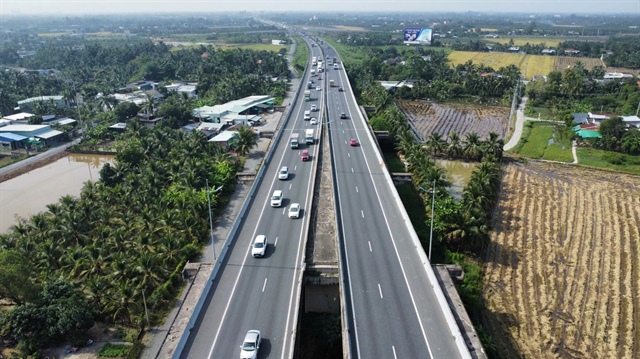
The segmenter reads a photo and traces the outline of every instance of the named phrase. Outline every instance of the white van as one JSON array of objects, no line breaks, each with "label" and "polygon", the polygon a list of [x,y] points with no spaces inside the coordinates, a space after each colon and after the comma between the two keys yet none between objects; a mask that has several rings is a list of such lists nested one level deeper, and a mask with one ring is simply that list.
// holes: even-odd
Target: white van
[{"label": "white van", "polygon": [[282,191],[280,190],[275,190],[271,198],[271,206],[274,207],[279,207],[282,205],[283,195]]},{"label": "white van", "polygon": [[304,120],[310,120],[311,116],[311,112],[310,110],[306,110],[304,113]]},{"label": "white van", "polygon": [[311,105],[311,111],[315,112],[316,111],[318,110],[316,105],[314,104],[315,105]]}]

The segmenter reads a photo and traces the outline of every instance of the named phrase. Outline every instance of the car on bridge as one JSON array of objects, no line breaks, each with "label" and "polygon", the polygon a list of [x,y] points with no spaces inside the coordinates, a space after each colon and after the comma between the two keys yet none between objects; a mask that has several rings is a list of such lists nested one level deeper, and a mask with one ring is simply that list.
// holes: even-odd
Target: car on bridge
[{"label": "car on bridge", "polygon": [[283,192],[280,190],[275,190],[271,198],[271,206],[274,207],[279,207],[282,205],[283,197]]},{"label": "car on bridge", "polygon": [[299,218],[300,212],[300,204],[298,203],[292,203],[290,206],[288,213],[288,217],[294,219],[295,219]]},{"label": "car on bridge", "polygon": [[261,332],[258,330],[249,330],[245,336],[243,343],[240,348],[241,348],[240,359],[257,359],[260,346],[261,342]]},{"label": "car on bridge", "polygon": [[287,166],[282,166],[278,174],[278,178],[281,180],[287,180],[289,176],[289,171]]},{"label": "car on bridge", "polygon": [[301,155],[301,160],[304,161],[309,161],[310,159],[309,151],[305,149],[306,150],[302,150]]},{"label": "car on bridge", "polygon": [[253,257],[264,257],[266,250],[268,246],[268,241],[266,236],[264,235],[257,235],[253,243],[251,252]]}]

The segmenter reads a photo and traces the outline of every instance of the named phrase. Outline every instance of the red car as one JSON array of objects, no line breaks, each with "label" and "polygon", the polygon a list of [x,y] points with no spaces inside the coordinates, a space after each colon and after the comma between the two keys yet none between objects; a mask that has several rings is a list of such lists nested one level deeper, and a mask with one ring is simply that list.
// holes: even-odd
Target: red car
[{"label": "red car", "polygon": [[304,161],[308,161],[310,159],[309,152],[309,151],[305,149],[305,150],[302,151],[301,156],[301,160]]},{"label": "red car", "polygon": [[317,79],[319,80],[322,80],[322,77],[320,76],[319,75]]},{"label": "red car", "polygon": [[354,138],[353,138],[349,140],[349,145],[352,146],[357,146],[358,144],[357,140]]}]

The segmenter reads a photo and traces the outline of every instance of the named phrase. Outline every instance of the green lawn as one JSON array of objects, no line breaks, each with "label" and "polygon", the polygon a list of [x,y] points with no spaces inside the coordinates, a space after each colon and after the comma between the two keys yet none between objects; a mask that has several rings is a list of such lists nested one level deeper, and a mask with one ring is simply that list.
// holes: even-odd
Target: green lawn
[{"label": "green lawn", "polygon": [[[571,149],[571,139],[565,128],[556,124],[544,122],[531,122],[531,126],[528,131],[523,131],[523,138],[520,145],[516,147],[515,151],[524,157],[531,158],[565,162],[573,162],[573,157]],[[553,143],[549,143],[553,137]]]},{"label": "green lawn", "polygon": [[640,175],[640,156],[631,156],[619,153],[589,148],[577,148],[577,155],[579,164],[587,166],[612,170],[622,172]]},{"label": "green lawn", "polygon": [[552,110],[550,109],[539,107],[532,107],[529,106],[525,107],[525,116],[544,120],[553,120],[554,116]]}]

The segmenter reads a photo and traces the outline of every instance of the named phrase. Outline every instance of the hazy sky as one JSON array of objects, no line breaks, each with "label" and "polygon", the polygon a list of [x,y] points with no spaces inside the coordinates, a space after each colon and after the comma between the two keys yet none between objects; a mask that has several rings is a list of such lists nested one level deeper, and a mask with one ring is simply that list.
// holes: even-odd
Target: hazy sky
[{"label": "hazy sky", "polygon": [[0,14],[96,14],[129,13],[180,12],[204,12],[227,11],[339,11],[405,11],[414,12],[443,11],[462,12],[467,11],[490,12],[568,13],[623,13],[640,15],[640,0],[439,0],[435,1],[431,0],[265,0],[261,1],[251,0],[0,0]]}]

